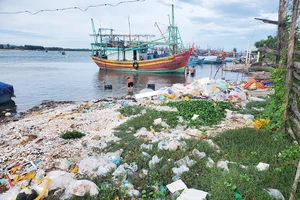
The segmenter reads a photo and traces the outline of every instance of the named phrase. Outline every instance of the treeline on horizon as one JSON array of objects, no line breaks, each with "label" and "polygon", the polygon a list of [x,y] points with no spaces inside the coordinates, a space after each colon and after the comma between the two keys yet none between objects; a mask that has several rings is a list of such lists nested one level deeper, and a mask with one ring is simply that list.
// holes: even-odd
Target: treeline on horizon
[{"label": "treeline on horizon", "polygon": [[36,45],[26,45],[22,46],[12,45],[7,44],[7,45],[0,44],[0,49],[7,49],[24,50],[29,50],[46,51],[90,51],[90,49],[80,48],[71,48],[53,47],[47,47]]}]

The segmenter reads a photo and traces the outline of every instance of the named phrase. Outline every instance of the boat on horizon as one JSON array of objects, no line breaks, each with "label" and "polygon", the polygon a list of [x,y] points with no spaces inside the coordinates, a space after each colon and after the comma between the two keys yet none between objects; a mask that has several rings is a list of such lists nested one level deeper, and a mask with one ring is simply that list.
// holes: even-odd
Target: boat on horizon
[{"label": "boat on horizon", "polygon": [[169,73],[184,72],[189,60],[192,49],[193,48],[185,49],[179,33],[178,27],[174,25],[174,7],[172,4],[172,24],[168,28],[168,36],[164,36],[161,38],[149,41],[141,41],[140,39],[144,37],[148,39],[155,36],[153,35],[137,35],[113,34],[114,29],[106,28],[99,28],[97,33],[94,27],[93,19],[91,18],[93,30],[94,43],[91,43],[92,51],[91,57],[101,70],[107,70],[131,72],[141,72],[164,73]]}]

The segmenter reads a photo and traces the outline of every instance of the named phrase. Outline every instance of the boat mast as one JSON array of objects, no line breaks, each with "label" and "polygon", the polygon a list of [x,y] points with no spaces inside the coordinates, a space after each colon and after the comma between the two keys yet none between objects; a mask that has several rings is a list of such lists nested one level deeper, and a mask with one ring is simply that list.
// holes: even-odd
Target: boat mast
[{"label": "boat mast", "polygon": [[93,56],[94,54],[94,46],[96,43],[97,45],[97,37],[95,28],[93,19],[91,17],[91,22],[93,31],[94,41],[94,45],[92,44],[91,43],[92,51]]},{"label": "boat mast", "polygon": [[172,30],[171,28],[172,32],[172,39],[173,45],[172,43],[173,47],[172,52],[174,55],[177,51],[176,46],[177,46],[177,42],[175,41],[176,39],[175,32],[174,17],[174,6],[172,3]]}]

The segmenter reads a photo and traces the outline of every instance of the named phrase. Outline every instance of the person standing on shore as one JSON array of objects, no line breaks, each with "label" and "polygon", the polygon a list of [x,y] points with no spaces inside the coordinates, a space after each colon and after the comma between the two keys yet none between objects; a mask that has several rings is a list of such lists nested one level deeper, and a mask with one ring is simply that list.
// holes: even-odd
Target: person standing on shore
[{"label": "person standing on shore", "polygon": [[133,90],[133,78],[131,77],[127,77],[127,84],[128,90],[128,94],[132,94]]}]

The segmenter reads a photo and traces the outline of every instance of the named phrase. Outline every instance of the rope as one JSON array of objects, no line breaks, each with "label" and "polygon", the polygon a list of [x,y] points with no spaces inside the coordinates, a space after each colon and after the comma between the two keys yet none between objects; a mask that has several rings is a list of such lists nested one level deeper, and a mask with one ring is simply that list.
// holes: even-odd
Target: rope
[{"label": "rope", "polygon": [[35,12],[30,11],[26,10],[25,11],[9,12],[0,12],[0,14],[17,14],[28,13],[32,15],[35,15],[42,12],[51,12],[62,11],[75,9],[73,10],[79,10],[83,12],[87,11],[90,8],[94,8],[104,6],[108,6],[115,7],[121,4],[128,3],[139,2],[143,2],[147,0],[128,0],[126,1],[122,1],[115,4],[106,4],[90,5],[85,8],[75,7],[70,7],[54,9],[45,9],[39,10]]}]

